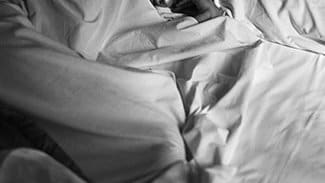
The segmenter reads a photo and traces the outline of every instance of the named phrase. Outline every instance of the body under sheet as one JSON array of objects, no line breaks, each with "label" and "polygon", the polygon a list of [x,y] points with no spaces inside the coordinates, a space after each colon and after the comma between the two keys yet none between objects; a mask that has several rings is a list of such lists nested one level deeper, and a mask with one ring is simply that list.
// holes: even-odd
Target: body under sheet
[{"label": "body under sheet", "polygon": [[[221,1],[221,4],[232,11],[233,18],[220,17],[201,23],[190,17],[179,17],[169,21],[164,20],[148,0],[102,0],[84,1],[80,0],[64,1],[38,0],[0,0],[0,101],[41,119],[39,125],[53,137],[93,182],[107,182],[116,183],[156,181],[165,183],[170,175],[174,182],[186,182],[186,175],[175,176],[168,174],[168,168],[180,162],[186,162],[186,148],[194,158],[189,162],[200,176],[197,182],[208,183],[226,182],[233,183],[319,183],[325,181],[325,84],[325,41],[324,2],[313,0],[251,0],[247,1],[237,0]],[[168,177],[158,177],[166,171]]]}]

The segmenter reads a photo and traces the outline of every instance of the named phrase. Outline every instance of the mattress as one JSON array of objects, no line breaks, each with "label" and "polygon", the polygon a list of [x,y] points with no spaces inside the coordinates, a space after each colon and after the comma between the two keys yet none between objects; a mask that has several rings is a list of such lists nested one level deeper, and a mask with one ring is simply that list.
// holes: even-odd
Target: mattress
[{"label": "mattress", "polygon": [[40,0],[0,0],[0,101],[38,119],[39,123],[79,166],[87,177],[94,182],[126,183],[131,182],[191,182],[213,183],[217,182],[238,183],[319,183],[325,180],[324,136],[325,124],[324,85],[325,73],[324,14],[325,2],[318,0],[246,0],[221,0],[218,5],[228,9],[233,17],[222,16],[200,23],[191,17],[177,15],[171,20],[164,19],[148,0],[98,0],[88,1],[80,0],[62,1]]}]

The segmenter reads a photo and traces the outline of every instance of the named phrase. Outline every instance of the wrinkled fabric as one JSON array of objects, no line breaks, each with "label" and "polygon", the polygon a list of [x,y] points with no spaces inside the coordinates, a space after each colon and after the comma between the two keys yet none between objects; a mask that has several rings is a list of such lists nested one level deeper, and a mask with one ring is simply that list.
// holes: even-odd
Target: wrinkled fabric
[{"label": "wrinkled fabric", "polygon": [[[51,1],[26,1],[26,5],[19,1],[20,5],[14,2],[0,1],[0,38],[1,42],[0,51],[1,64],[0,69],[0,95],[1,101],[38,119],[35,119],[77,164],[91,181],[98,182],[145,182],[152,179],[168,167],[176,162],[185,160],[185,153],[183,140],[179,132],[179,126],[185,122],[185,115],[181,98],[173,74],[168,72],[155,73],[136,69],[128,69],[97,63],[86,55],[82,55],[83,48],[78,49],[61,42],[55,37],[43,32],[53,31],[52,35],[59,35],[59,32],[70,28],[69,19],[62,19],[62,17],[51,16],[50,11],[41,12],[41,10],[51,8],[61,8],[53,5]],[[95,8],[102,8],[109,5],[121,7],[138,5],[138,2],[117,0],[115,5],[111,2],[102,1],[100,6],[93,2]],[[68,9],[76,6],[80,8],[89,6],[79,3],[74,3],[65,6],[57,15],[64,15],[65,10],[72,14],[73,10]],[[82,37],[89,38],[86,31],[95,30],[81,19],[81,29],[76,29],[77,33],[86,30]],[[156,19],[162,20],[153,7],[149,6],[149,15],[156,12]],[[110,9],[104,9],[105,13],[115,15]],[[37,17],[35,21],[30,21],[29,16],[33,16]],[[81,35],[72,33],[76,40]],[[99,26],[98,31],[105,28],[108,24],[103,24],[104,28]],[[52,21],[51,17],[55,24],[43,25]],[[140,6],[145,11],[148,7]],[[137,16],[131,16],[137,19],[142,20]],[[89,44],[94,44],[98,41],[93,42],[89,41]],[[39,12],[40,14],[35,13],[29,14],[29,12]],[[88,46],[86,40],[83,46]],[[144,19],[140,22],[148,23]],[[103,18],[111,16],[107,15],[101,17]],[[51,26],[44,30],[45,26]],[[130,7],[124,10],[129,11]],[[59,27],[57,23],[62,23]]]},{"label": "wrinkled fabric", "polygon": [[[189,182],[216,183],[220,182],[235,183],[272,183],[321,182],[325,179],[324,136],[324,105],[325,87],[322,82],[325,78],[324,71],[323,13],[324,7],[321,1],[294,0],[260,1],[221,0],[220,5],[231,10],[234,18],[220,17],[201,23],[190,17],[182,16],[170,21],[163,20],[149,1],[138,0],[86,1],[77,0],[66,3],[55,1],[28,0],[23,4],[19,1],[0,1],[0,32],[1,41],[0,55],[2,59],[0,69],[0,99],[6,103],[42,119],[39,124],[60,144],[93,182]],[[193,159],[186,161],[184,141]]]},{"label": "wrinkled fabric", "polygon": [[260,37],[269,41],[281,44],[287,46],[321,54],[325,54],[324,40],[325,42],[325,27],[323,18],[325,15],[325,2],[321,0],[276,0],[272,1],[262,0],[250,0],[246,1],[236,0],[221,0],[226,7],[230,7],[233,11],[233,16],[238,20],[244,23],[248,26],[261,32],[261,36]]}]

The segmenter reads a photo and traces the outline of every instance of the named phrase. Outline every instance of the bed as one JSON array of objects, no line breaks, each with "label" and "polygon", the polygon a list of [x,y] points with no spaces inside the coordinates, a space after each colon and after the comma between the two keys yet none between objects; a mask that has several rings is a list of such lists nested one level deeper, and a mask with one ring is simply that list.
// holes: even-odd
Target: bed
[{"label": "bed", "polygon": [[139,183],[146,182],[162,183],[173,182],[218,183],[320,183],[325,181],[325,84],[325,21],[325,0],[222,0],[217,4],[228,9],[231,15],[218,17],[199,24],[194,18],[176,15],[172,20],[167,21],[148,0],[94,0],[90,1],[78,0],[64,1],[42,0],[0,0],[0,103],[32,118],[74,161],[89,180],[83,179],[43,153],[29,149],[17,149],[1,154],[0,182],[16,176],[3,173],[18,165],[14,158],[34,160],[36,165],[50,164],[49,182]]}]

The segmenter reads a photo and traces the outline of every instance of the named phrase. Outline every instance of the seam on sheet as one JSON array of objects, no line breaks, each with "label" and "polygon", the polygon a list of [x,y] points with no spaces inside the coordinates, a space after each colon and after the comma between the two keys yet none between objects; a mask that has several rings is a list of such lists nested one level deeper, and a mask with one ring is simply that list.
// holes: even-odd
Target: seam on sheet
[{"label": "seam on sheet", "polygon": [[[250,1],[251,4],[252,2],[252,6],[250,7],[253,7],[251,11],[250,12],[249,17],[248,15],[249,19],[255,11],[257,6],[257,1]],[[255,26],[255,25],[254,24],[254,26]]]},{"label": "seam on sheet", "polygon": [[288,45],[279,43],[274,41],[268,40],[264,38],[260,38],[261,41],[267,43],[280,46],[292,49],[299,51],[306,52],[311,54],[320,55],[324,55],[325,57],[325,53],[321,53],[314,51],[306,49],[298,48]]}]

